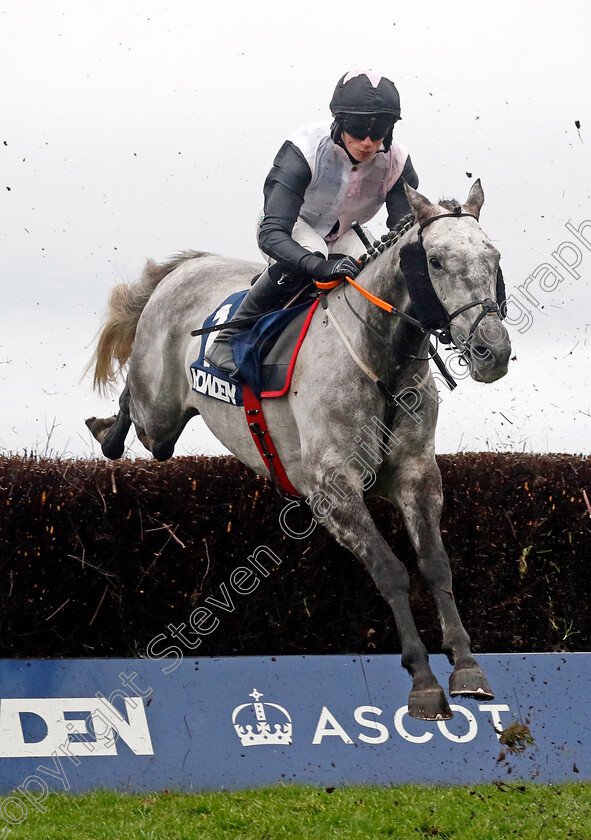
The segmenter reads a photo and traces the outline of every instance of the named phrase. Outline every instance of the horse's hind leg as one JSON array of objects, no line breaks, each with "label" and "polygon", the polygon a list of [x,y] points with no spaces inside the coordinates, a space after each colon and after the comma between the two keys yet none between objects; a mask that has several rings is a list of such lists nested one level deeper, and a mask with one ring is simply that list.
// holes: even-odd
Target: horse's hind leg
[{"label": "horse's hind leg", "polygon": [[443,501],[440,472],[433,456],[403,462],[394,474],[389,491],[391,500],[402,512],[410,538],[417,553],[420,572],[427,583],[435,600],[443,633],[443,649],[455,669],[450,678],[450,695],[455,696],[465,696],[492,700],[494,696],[484,674],[471,653],[469,636],[463,626],[456,605],[452,588],[452,577],[449,560],[442,541],[439,524]]},{"label": "horse's hind leg", "polygon": [[405,566],[393,553],[377,529],[358,491],[340,473],[337,480],[334,472],[321,479],[310,499],[312,511],[342,545],[349,549],[367,568],[380,592],[392,609],[397,627],[402,649],[402,664],[410,672],[413,682],[409,697],[409,714],[414,717],[429,720],[450,719],[452,715],[443,690],[439,685],[430,667],[427,652],[419,636],[411,611],[409,601],[409,578]]},{"label": "horse's hind leg", "polygon": [[182,410],[175,404],[174,411],[169,407],[169,411],[160,413],[156,416],[150,416],[150,423],[146,423],[147,417],[144,417],[145,426],[135,422],[136,433],[138,438],[147,450],[159,461],[165,461],[173,456],[176,443],[190,418],[199,414],[198,410],[193,408]]},{"label": "horse's hind leg", "polygon": [[130,394],[127,384],[120,397],[119,402],[120,409],[117,415],[110,418],[88,418],[85,422],[95,439],[100,443],[103,454],[110,459],[120,458],[124,451],[125,445],[125,439],[131,425],[131,421],[129,412]]}]

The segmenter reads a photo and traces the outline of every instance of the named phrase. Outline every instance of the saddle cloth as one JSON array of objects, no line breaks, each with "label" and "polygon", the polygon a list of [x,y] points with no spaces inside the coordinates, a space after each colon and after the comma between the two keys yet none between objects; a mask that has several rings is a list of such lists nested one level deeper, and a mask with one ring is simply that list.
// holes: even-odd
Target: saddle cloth
[{"label": "saddle cloth", "polygon": [[[232,337],[232,347],[236,364],[243,379],[258,398],[282,397],[289,391],[294,364],[319,300],[307,301],[283,310],[269,313],[261,317],[251,329],[244,330]],[[223,371],[209,364],[204,358],[208,343],[215,341],[216,331],[202,336],[200,350],[197,360],[190,365],[191,383],[193,390],[224,402],[243,406],[242,385]],[[230,295],[203,322],[203,327],[226,323],[233,316],[247,292],[246,290]]]}]

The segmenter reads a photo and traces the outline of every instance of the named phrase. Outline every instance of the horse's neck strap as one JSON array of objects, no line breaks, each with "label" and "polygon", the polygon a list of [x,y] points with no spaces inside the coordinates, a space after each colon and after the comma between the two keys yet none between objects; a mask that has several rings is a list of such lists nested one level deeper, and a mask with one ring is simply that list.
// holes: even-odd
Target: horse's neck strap
[{"label": "horse's neck strap", "polygon": [[423,244],[422,235],[424,229],[435,221],[444,218],[471,217],[478,221],[478,217],[472,213],[464,212],[450,212],[431,217],[420,225],[418,231],[418,238],[421,244]]},{"label": "horse's neck strap", "polygon": [[379,381],[379,377],[375,374],[371,368],[364,363],[355,351],[341,326],[336,319],[330,309],[326,305],[325,309],[327,315],[340,337],[350,355],[357,365],[373,383],[377,385]]}]

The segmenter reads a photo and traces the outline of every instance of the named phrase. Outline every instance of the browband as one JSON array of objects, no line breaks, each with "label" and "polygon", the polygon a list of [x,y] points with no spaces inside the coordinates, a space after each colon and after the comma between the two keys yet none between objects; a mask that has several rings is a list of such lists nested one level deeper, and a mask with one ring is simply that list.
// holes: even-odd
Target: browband
[{"label": "browband", "polygon": [[422,233],[425,227],[426,227],[436,220],[449,217],[455,218],[463,216],[471,217],[478,221],[478,217],[472,213],[464,212],[455,213],[453,212],[442,214],[432,217],[426,221],[421,224],[418,231],[418,238],[422,245]]}]

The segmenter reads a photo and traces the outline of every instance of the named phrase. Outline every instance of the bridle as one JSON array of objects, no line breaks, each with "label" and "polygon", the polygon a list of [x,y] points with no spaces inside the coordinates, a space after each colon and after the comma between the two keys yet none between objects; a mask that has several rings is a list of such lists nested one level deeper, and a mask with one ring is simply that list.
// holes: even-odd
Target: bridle
[{"label": "bridle", "polygon": [[474,214],[460,211],[458,212],[453,212],[436,215],[428,219],[419,225],[418,236],[419,240],[423,245],[422,236],[423,230],[432,223],[438,219],[451,217],[455,218],[462,217],[470,217],[478,221],[478,217]]},{"label": "bridle", "polygon": [[[463,343],[463,347],[467,348],[473,337],[475,330],[486,315],[496,315],[500,318],[502,318],[501,310],[498,302],[489,298],[485,298],[460,307],[451,313],[447,313],[448,325],[444,330],[438,331],[438,336],[440,341],[445,344],[450,344],[452,339],[450,330],[453,321],[459,314],[476,306],[482,306],[482,311],[474,321],[471,326],[467,337]],[[423,232],[426,227],[438,220],[444,218],[472,217],[478,222],[478,217],[472,213],[464,212],[450,212],[431,217],[419,226],[418,235],[419,242],[423,247]]]},{"label": "bridle", "polygon": [[[461,351],[463,355],[468,350],[475,331],[486,315],[497,315],[499,319],[503,317],[499,303],[489,298],[475,301],[458,308],[452,313],[445,312],[447,323],[445,327],[438,327],[430,328],[426,327],[417,319],[397,309],[391,304],[372,294],[349,276],[344,276],[345,280],[372,303],[390,314],[396,315],[425,333],[433,335],[443,344],[447,345],[452,342],[451,329],[453,320],[460,314],[476,306],[481,306],[482,310],[471,325],[467,338],[462,343]],[[478,221],[478,217],[471,213],[461,211],[440,214],[432,217],[420,224],[418,232],[418,241],[423,248],[423,232],[426,227],[439,219],[446,218],[471,217]],[[316,281],[316,286],[322,291],[330,290],[343,283],[341,279],[325,283]]]}]

